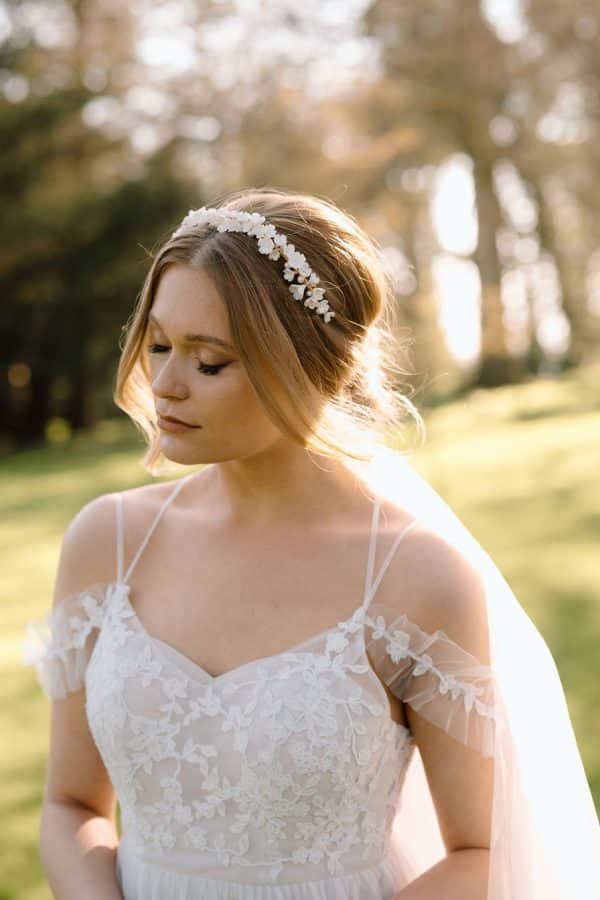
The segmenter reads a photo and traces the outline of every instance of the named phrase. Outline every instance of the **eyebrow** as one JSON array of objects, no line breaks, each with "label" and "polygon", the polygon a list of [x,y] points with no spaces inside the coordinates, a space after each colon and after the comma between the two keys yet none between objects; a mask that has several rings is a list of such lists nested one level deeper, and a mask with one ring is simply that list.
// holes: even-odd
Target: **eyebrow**
[{"label": "eyebrow", "polygon": [[[233,346],[220,338],[213,336],[200,333],[188,333],[183,336],[183,342],[188,344],[207,343],[211,343],[235,352],[235,350]],[[151,321],[164,331],[164,329],[158,320],[151,312],[148,317],[150,321]]]}]

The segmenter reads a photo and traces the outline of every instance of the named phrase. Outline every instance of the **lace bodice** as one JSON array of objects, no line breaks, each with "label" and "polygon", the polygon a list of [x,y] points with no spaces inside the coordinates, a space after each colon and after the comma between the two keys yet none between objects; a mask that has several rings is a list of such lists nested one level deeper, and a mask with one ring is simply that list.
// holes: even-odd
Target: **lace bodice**
[{"label": "lace bodice", "polygon": [[42,688],[55,701],[84,686],[88,726],[117,793],[124,831],[138,858],[216,879],[262,885],[329,878],[365,869],[381,860],[388,851],[392,826],[415,741],[408,728],[393,721],[385,684],[404,702],[455,738],[487,755],[492,755],[494,717],[492,672],[440,631],[430,634],[405,617],[374,601],[378,586],[403,536],[417,523],[414,519],[396,536],[376,579],[372,579],[380,503],[375,497],[363,601],[350,617],[281,653],[248,662],[215,677],[145,629],[131,602],[128,578],[169,503],[189,479],[183,477],[168,496],[125,575],[123,571],[123,522],[121,494],[115,494],[117,521],[117,579],[110,583],[97,584],[61,600],[47,616],[26,625],[23,663],[35,666]]}]

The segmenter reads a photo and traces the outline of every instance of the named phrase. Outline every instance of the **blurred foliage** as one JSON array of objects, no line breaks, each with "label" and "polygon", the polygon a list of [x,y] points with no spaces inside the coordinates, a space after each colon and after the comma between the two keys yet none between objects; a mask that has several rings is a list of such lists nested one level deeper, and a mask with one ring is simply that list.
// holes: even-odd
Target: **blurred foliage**
[{"label": "blurred foliage", "polygon": [[[90,93],[71,89],[45,98],[26,100],[26,115],[0,117],[0,141],[14,152],[4,154],[0,166],[0,184],[5,194],[21,201],[10,204],[0,226],[1,284],[5,300],[0,310],[0,323],[8,366],[14,361],[26,365],[32,376],[23,391],[13,389],[8,378],[2,378],[0,393],[5,421],[23,442],[43,436],[48,417],[61,414],[74,429],[91,423],[107,404],[97,402],[97,393],[117,367],[120,328],[134,303],[144,277],[150,251],[139,243],[142,217],[146,228],[163,228],[170,218],[175,223],[186,198],[184,183],[170,175],[169,147],[153,157],[143,178],[122,178],[111,184],[93,175],[103,153],[116,151],[112,143],[83,126],[80,113]],[[20,157],[33,147],[37,152],[32,152],[23,171],[19,171]],[[52,136],[52,142],[40,142],[40,122]]]}]

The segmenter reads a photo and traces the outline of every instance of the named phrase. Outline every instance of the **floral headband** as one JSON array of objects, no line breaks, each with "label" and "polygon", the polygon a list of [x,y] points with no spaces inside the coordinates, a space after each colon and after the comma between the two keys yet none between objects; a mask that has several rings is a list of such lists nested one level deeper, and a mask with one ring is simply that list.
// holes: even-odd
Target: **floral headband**
[{"label": "floral headband", "polygon": [[267,224],[264,215],[235,210],[202,207],[188,212],[171,237],[176,237],[192,228],[206,224],[211,225],[221,232],[227,231],[244,232],[251,235],[257,239],[259,252],[267,254],[270,259],[277,260],[283,255],[286,262],[283,275],[286,280],[291,282],[297,279],[297,283],[289,284],[289,290],[295,299],[303,302],[305,307],[315,310],[328,323],[335,315],[324,298],[324,289],[317,287],[320,280],[307,263],[305,256],[296,250],[283,234],[279,233],[272,224]]}]

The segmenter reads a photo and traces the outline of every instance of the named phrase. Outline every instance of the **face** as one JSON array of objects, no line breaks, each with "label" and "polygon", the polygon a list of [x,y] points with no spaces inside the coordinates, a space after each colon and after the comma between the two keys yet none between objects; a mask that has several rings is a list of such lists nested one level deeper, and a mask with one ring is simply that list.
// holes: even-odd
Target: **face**
[{"label": "face", "polygon": [[[270,448],[282,436],[264,412],[244,367],[233,347],[225,306],[208,274],[180,263],[168,265],[163,272],[156,290],[145,337],[153,393],[157,413],[177,418],[192,425],[176,431],[170,430],[158,420],[161,434],[161,450],[168,459],[184,465],[190,465],[245,458]],[[186,335],[203,336],[191,342],[186,339]]]}]

